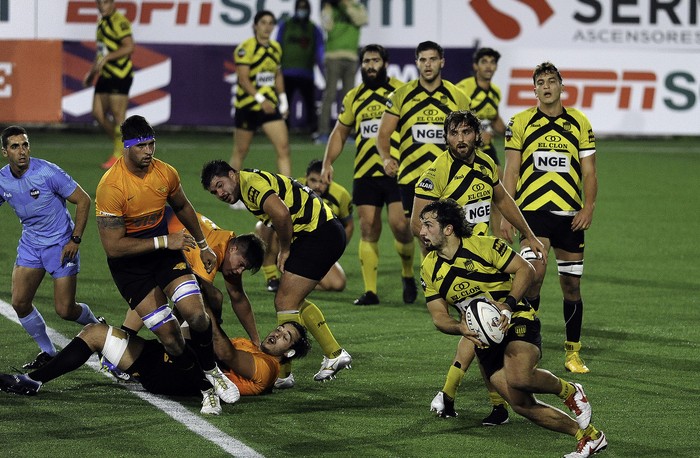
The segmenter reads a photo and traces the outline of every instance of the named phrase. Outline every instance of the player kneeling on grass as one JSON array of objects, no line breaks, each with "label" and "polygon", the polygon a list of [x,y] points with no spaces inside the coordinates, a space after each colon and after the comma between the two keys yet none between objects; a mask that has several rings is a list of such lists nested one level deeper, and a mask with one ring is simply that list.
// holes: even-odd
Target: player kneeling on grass
[{"label": "player kneeling on grass", "polygon": [[[463,207],[451,199],[430,202],[420,213],[421,227],[420,236],[429,252],[422,263],[421,278],[427,306],[436,327],[443,333],[464,336],[476,347],[476,355],[485,374],[502,397],[512,406],[513,410],[539,426],[576,437],[578,444],[576,451],[565,456],[572,458],[585,458],[603,450],[607,445],[606,436],[590,423],[592,410],[582,387],[557,377],[548,371],[537,367],[541,354],[540,322],[531,306],[520,301],[534,278],[534,268],[503,241],[494,237],[472,235],[471,226],[466,220]],[[477,335],[468,328],[464,315],[459,305],[476,296],[486,297],[502,311],[499,327],[507,334],[500,344],[484,348]],[[562,411],[536,399],[533,393],[548,393],[558,395],[575,415],[575,420]],[[458,309],[462,318],[459,322],[449,315],[449,305]],[[481,286],[476,292],[469,286],[478,278]]]},{"label": "player kneeling on grass", "polygon": [[[43,384],[80,367],[95,352],[100,352],[117,367],[137,380],[151,393],[178,396],[198,396],[201,376],[201,370],[193,366],[190,370],[183,370],[172,363],[162,344],[154,339],[147,340],[103,323],[87,324],[78,336],[73,339],[54,359],[41,368],[26,374],[0,374],[0,389],[9,393],[35,395]],[[311,347],[305,330],[298,322],[288,322],[278,326],[264,338],[259,349],[248,339],[242,338],[229,339],[218,326],[214,325],[214,349],[218,363],[224,373],[236,386],[242,395],[255,395],[270,392],[278,375],[280,366],[293,358],[304,357]],[[222,413],[219,398],[211,388],[204,395],[201,413],[215,415]]]}]

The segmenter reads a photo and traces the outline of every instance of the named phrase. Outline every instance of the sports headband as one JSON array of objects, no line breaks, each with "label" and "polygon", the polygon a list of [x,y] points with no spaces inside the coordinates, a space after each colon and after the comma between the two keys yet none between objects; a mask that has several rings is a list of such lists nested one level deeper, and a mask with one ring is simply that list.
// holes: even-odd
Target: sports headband
[{"label": "sports headband", "polygon": [[132,139],[124,140],[123,143],[125,148],[129,148],[134,146],[138,144],[148,142],[155,139],[155,138],[152,134],[151,136],[139,137]]}]

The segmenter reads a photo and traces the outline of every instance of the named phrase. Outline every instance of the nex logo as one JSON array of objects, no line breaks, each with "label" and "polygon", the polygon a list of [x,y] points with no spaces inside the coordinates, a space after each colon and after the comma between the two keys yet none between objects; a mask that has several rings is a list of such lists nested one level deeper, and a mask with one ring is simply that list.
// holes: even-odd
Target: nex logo
[{"label": "nex logo", "polygon": [[[645,110],[653,110],[653,105],[657,78],[655,72],[631,71],[621,70],[623,71],[565,70],[560,70],[565,79],[565,90],[563,100],[566,105],[575,105],[584,108],[589,108],[593,106],[594,100],[597,96],[609,94],[617,95],[617,108],[631,110],[633,94],[636,95],[635,100],[640,98],[638,108]],[[514,68],[511,72],[511,78],[515,81],[509,85],[508,104],[515,106],[531,106],[537,104],[537,100],[533,95],[532,70]],[[526,79],[527,83],[521,81]]]},{"label": "nex logo", "polygon": [[[212,2],[202,2],[199,6],[199,12],[190,13],[190,3],[179,1],[150,1],[146,0],[141,2],[133,1],[118,1],[118,8],[130,22],[145,25],[154,23],[154,16],[156,12],[175,14],[175,25],[185,25],[191,20],[196,20],[199,25],[211,24],[212,8]],[[98,17],[94,0],[72,0],[67,4],[66,23],[81,23],[96,24]]]},{"label": "nex logo", "polygon": [[[470,0],[470,5],[495,37],[504,40],[511,40],[515,38],[520,34],[521,28],[516,18],[509,15],[498,10],[491,4],[491,0]],[[514,0],[526,5],[533,10],[537,17],[538,23],[541,26],[555,13],[546,0]]]}]

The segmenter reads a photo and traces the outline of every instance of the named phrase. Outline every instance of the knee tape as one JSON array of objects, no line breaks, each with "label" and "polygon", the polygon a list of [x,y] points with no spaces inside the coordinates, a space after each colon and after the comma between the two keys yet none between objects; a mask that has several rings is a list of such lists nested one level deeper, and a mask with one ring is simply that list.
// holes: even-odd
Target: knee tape
[{"label": "knee tape", "polygon": [[109,326],[106,339],[103,348],[102,353],[104,358],[103,363],[109,367],[113,368],[118,365],[128,345],[129,339],[129,335],[121,329]]},{"label": "knee tape", "polygon": [[581,277],[583,273],[583,260],[577,261],[567,261],[557,260],[557,264],[558,272],[560,276],[566,276]]},{"label": "knee tape", "polygon": [[152,331],[157,329],[164,324],[175,319],[174,315],[172,314],[172,310],[167,304],[158,308],[154,311],[147,315],[142,318],[143,323]]},{"label": "knee tape", "polygon": [[189,296],[197,294],[201,294],[199,286],[196,280],[189,280],[184,282],[176,287],[171,299],[176,305],[181,300]]},{"label": "knee tape", "polygon": [[521,249],[520,254],[527,262],[538,259],[536,254],[534,252],[530,247],[525,247]]}]

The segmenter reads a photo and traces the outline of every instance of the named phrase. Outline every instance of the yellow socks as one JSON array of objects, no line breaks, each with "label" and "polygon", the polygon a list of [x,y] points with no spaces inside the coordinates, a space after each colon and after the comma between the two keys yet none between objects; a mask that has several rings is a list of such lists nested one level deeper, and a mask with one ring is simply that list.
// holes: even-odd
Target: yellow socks
[{"label": "yellow socks", "polygon": [[263,265],[261,270],[262,270],[266,282],[274,278],[278,278],[278,272],[277,267],[274,263],[269,265]]},{"label": "yellow socks", "polygon": [[330,358],[334,358],[340,355],[342,349],[334,337],[330,329],[326,323],[325,317],[318,307],[312,302],[305,300],[300,309],[299,313],[301,318],[301,322],[312,335],[318,343],[326,357]]},{"label": "yellow socks", "polygon": [[572,394],[576,391],[575,387],[569,382],[563,379],[559,378],[559,380],[562,386],[562,388],[558,396],[560,399],[565,400]]},{"label": "yellow socks", "polygon": [[402,269],[402,277],[407,278],[413,278],[414,274],[413,270],[414,254],[414,242],[406,243],[405,244],[395,240],[394,241],[395,248],[401,259]]},{"label": "yellow socks", "polygon": [[579,429],[576,434],[575,437],[577,441],[579,441],[584,437],[590,437],[594,440],[598,440],[600,433],[592,424],[588,424],[590,425],[584,430]]},{"label": "yellow socks", "polygon": [[378,244],[375,242],[371,242],[360,240],[358,253],[360,261],[362,274],[365,287],[365,291],[377,292],[377,282],[378,254]]},{"label": "yellow socks", "polygon": [[495,391],[489,391],[488,394],[489,400],[492,406],[504,405],[503,406],[508,408],[508,404],[502,396]]},{"label": "yellow socks", "polygon": [[443,389],[441,390],[450,398],[455,400],[457,390],[460,385],[463,378],[465,374],[465,371],[453,365],[449,368],[448,372]]}]

